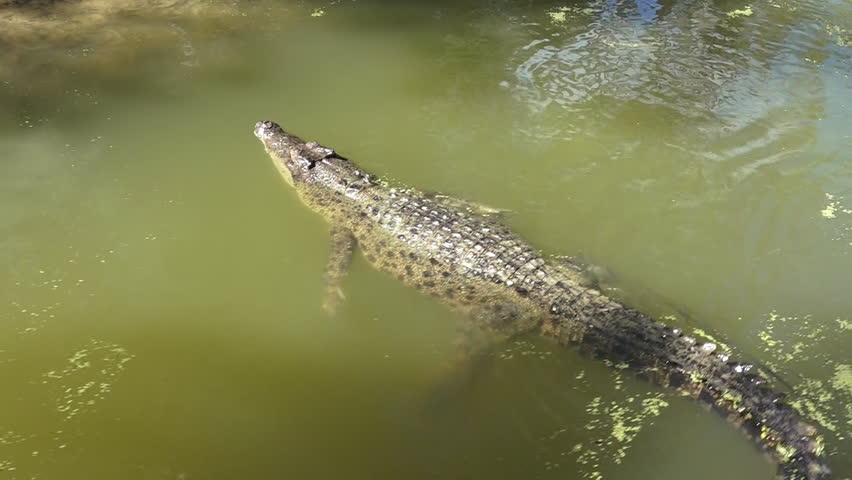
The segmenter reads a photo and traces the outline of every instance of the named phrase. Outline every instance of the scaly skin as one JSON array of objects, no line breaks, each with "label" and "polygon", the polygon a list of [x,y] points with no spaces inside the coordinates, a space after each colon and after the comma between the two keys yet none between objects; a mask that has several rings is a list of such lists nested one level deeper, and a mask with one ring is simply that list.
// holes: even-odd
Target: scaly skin
[{"label": "scaly skin", "polygon": [[496,219],[459,200],[436,196],[408,188],[395,188],[365,172],[330,149],[289,135],[273,122],[258,122],[254,130],[286,181],[293,186],[304,203],[331,223],[334,241],[326,277],[328,284],[326,306],[331,311],[354,242],[374,267],[470,316],[472,329],[498,339],[536,331],[565,344],[574,344],[592,354],[630,367],[641,376],[692,397],[718,411],[773,456],[779,465],[779,475],[788,480],[824,480],[831,475],[824,457],[821,436],[758,374],[749,372],[750,366],[732,360],[712,343],[699,341],[620,303],[585,285],[579,276],[543,258],[529,244]]}]

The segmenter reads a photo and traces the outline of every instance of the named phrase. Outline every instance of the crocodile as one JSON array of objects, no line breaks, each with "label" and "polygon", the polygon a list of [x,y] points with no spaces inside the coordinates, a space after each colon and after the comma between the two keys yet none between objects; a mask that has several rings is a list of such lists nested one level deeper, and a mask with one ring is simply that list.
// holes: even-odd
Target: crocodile
[{"label": "crocodile", "polygon": [[257,122],[254,131],[286,182],[295,189],[302,202],[326,219],[331,228],[332,248],[325,270],[324,307],[333,313],[342,298],[341,285],[356,246],[372,266],[466,314],[468,337],[492,342],[534,332],[555,339],[558,343],[578,347],[584,353],[630,368],[638,376],[697,400],[733,423],[776,461],[779,477],[789,480],[823,480],[831,477],[822,436],[763,374],[747,363],[736,360],[718,344],[665,324],[604,294],[577,271],[543,255],[503,223],[493,210],[462,200],[393,184],[365,171],[333,149],[314,142],[306,142],[270,121]]}]

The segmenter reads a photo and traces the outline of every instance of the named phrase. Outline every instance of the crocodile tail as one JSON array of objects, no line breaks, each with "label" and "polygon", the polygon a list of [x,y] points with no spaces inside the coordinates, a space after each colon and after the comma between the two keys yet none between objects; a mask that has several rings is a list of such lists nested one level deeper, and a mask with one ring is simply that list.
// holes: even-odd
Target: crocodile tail
[{"label": "crocodile tail", "polygon": [[830,470],[825,459],[822,439],[813,426],[807,423],[796,409],[784,400],[784,394],[770,388],[768,380],[749,365],[732,360],[714,344],[683,334],[680,330],[655,321],[651,317],[612,301],[590,289],[578,295],[567,295],[549,306],[552,320],[544,331],[567,343],[579,344],[582,350],[593,355],[630,366],[640,376],[694,398],[716,411],[736,425],[778,462],[780,476],[788,480],[823,480],[830,478]]}]

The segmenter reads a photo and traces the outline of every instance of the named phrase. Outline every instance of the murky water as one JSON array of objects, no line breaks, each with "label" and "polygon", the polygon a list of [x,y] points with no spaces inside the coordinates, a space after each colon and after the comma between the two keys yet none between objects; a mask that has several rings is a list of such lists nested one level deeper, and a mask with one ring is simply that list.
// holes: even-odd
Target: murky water
[{"label": "murky water", "polygon": [[612,270],[619,296],[657,316],[675,315],[688,328],[718,332],[745,357],[769,365],[796,388],[795,401],[825,429],[837,479],[852,477],[852,128],[852,5],[838,0],[698,1],[480,2],[151,2],[82,0],[55,10],[0,11],[0,412],[0,479],[450,478],[770,479],[774,470],[735,429],[688,401],[670,396],[613,369],[531,337],[498,347],[471,384],[452,398],[434,401],[435,376],[450,352],[457,317],[356,260],[340,315],[330,319],[320,308],[321,276],[329,241],[322,220],[302,207],[282,182],[251,132],[255,120],[269,118],[302,135],[333,146],[370,170],[428,190],[443,191],[514,211],[508,221],[544,252],[583,256]]}]

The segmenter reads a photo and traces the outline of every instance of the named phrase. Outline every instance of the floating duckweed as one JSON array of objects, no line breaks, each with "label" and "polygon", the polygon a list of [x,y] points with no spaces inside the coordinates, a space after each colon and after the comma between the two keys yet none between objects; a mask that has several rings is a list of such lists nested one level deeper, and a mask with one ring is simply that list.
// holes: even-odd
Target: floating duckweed
[{"label": "floating duckweed", "polygon": [[776,446],[776,450],[780,457],[782,462],[786,462],[796,454],[796,450],[792,447],[787,446],[780,443]]},{"label": "floating duckweed", "polygon": [[613,381],[613,386],[615,390],[621,390],[624,382],[623,378],[620,374],[616,374]]},{"label": "floating duckweed", "polygon": [[697,336],[701,337],[710,341],[720,346],[724,346],[724,344],[702,329],[698,328],[693,330],[693,333]]},{"label": "floating duckweed", "polygon": [[547,12],[548,16],[550,16],[551,20],[555,22],[556,23],[560,23],[565,22],[566,18],[566,14],[565,11],[561,11],[551,12]]},{"label": "floating duckweed", "polygon": [[133,358],[123,347],[113,344],[109,344],[96,340],[92,340],[87,347],[76,352],[68,359],[67,364],[62,370],[50,370],[43,375],[47,379],[60,381],[61,392],[57,401],[56,410],[65,415],[66,420],[73,418],[105,397],[112,389],[112,382],[122,374],[126,363]]},{"label": "floating duckweed", "polygon": [[596,416],[600,414],[600,406],[602,402],[602,397],[595,397],[587,406],[585,412],[591,415]]},{"label": "floating duckweed", "polygon": [[319,8],[317,9],[316,9],[309,15],[312,17],[320,17],[324,15],[325,15],[325,11],[323,9]]},{"label": "floating duckweed", "polygon": [[656,397],[650,397],[642,400],[642,406],[646,415],[655,416],[659,416],[664,408],[670,404],[658,396]]},{"label": "floating duckweed", "polygon": [[607,458],[616,464],[621,464],[626,457],[631,444],[645,425],[652,424],[650,419],[660,415],[664,407],[669,406],[661,394],[645,393],[627,397],[620,401],[605,402],[601,397],[596,397],[588,403],[585,410],[591,418],[584,426],[586,430],[598,433],[599,437],[586,444],[575,444],[569,453],[577,455],[577,463],[583,466],[589,466],[589,470],[581,469],[582,478],[602,480],[603,476],[598,469]]},{"label": "floating duckweed", "polygon": [[694,371],[693,371],[689,373],[690,379],[690,381],[697,384],[702,382],[702,378],[700,374]]},{"label": "floating duckweed", "polygon": [[563,23],[567,20],[568,16],[586,15],[586,16],[594,14],[598,12],[597,9],[588,7],[583,8],[563,6],[553,11],[547,12],[547,14],[554,23]]},{"label": "floating duckweed", "polygon": [[708,340],[714,344],[718,348],[714,348],[707,353],[711,353],[720,349],[730,353],[731,349],[730,346],[716,338],[702,329],[698,328],[693,330],[694,334]]},{"label": "floating duckweed", "polygon": [[822,456],[825,452],[825,445],[823,437],[818,435],[813,438],[815,444],[813,452],[818,456]]},{"label": "floating duckweed", "polygon": [[511,360],[516,356],[536,358],[540,360],[544,360],[548,358],[552,355],[552,351],[539,350],[534,343],[522,340],[514,341],[508,348],[497,354],[497,358],[504,360]]},{"label": "floating duckweed", "polygon": [[730,402],[734,407],[736,409],[737,409],[742,400],[742,396],[738,394],[730,392],[731,391],[727,391],[722,394],[721,398],[726,401]]},{"label": "floating duckweed", "polygon": [[758,333],[759,338],[767,347],[772,348],[778,347],[781,343],[780,341],[773,339],[771,334],[765,330]]},{"label": "floating duckweed", "polygon": [[[852,435],[845,425],[852,426],[852,366],[838,363],[832,360],[821,351],[820,344],[828,339],[830,328],[832,338],[852,330],[852,321],[843,319],[835,319],[841,330],[813,322],[810,316],[798,317],[790,317],[782,316],[773,311],[768,314],[765,328],[759,335],[765,346],[764,351],[777,361],[764,362],[775,370],[782,373],[789,368],[795,371],[794,363],[820,361],[827,367],[823,370],[834,374],[825,378],[803,378],[794,387],[795,395],[790,403],[825,430],[835,435],[838,440],[843,440]],[[787,333],[785,339],[776,338],[776,327],[783,324]],[[833,195],[827,194],[828,200],[834,200]]]},{"label": "floating duckweed", "polygon": [[[624,417],[627,412],[627,408],[622,406],[613,406],[609,411],[612,423],[612,436],[619,442],[623,443],[629,440],[631,434],[634,434],[639,427],[628,425],[625,421]],[[620,463],[620,459],[623,458],[623,452],[618,452],[622,455],[616,458],[616,463]]]},{"label": "floating duckweed", "polygon": [[749,5],[741,9],[734,10],[727,12],[727,16],[732,18],[744,16],[751,16],[753,13],[751,6]]},{"label": "floating duckweed", "polygon": [[838,365],[836,368],[835,374],[832,381],[832,385],[839,390],[844,390],[851,394],[852,394],[852,365]]},{"label": "floating duckweed", "polygon": [[838,429],[836,422],[831,418],[833,414],[830,404],[834,399],[834,395],[827,389],[822,381],[817,379],[807,379],[795,388],[799,398],[791,402],[792,406],[801,411],[806,412],[807,416],[811,418],[824,427],[828,431],[837,433]]}]

